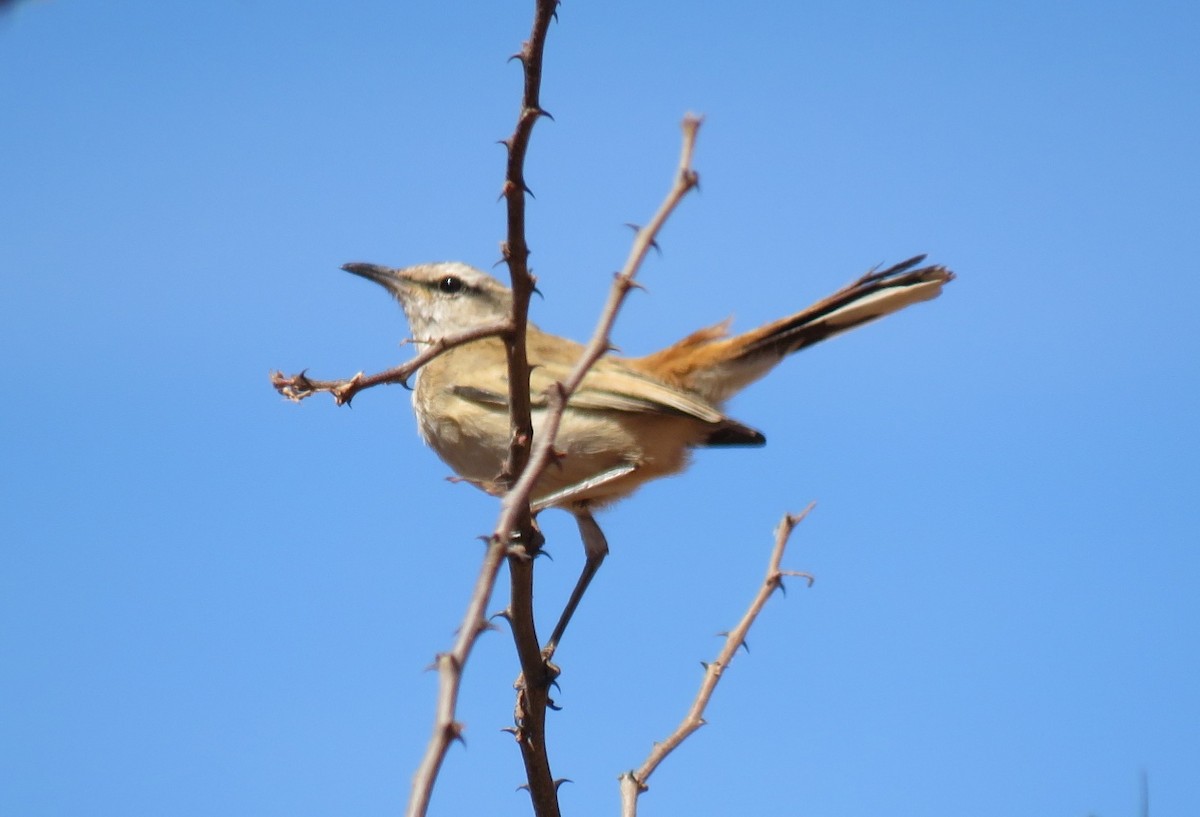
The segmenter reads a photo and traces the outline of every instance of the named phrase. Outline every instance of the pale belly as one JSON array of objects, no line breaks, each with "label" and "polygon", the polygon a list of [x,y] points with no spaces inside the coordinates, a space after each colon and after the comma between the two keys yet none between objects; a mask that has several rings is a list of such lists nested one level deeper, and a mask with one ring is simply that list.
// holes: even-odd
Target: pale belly
[{"label": "pale belly", "polygon": [[[547,466],[534,491],[533,501],[633,466],[632,472],[572,495],[569,501],[600,504],[618,499],[634,491],[642,482],[681,471],[686,466],[690,447],[703,434],[703,424],[688,417],[648,413],[580,411],[568,408],[563,417],[555,447],[561,456]],[[496,495],[504,491],[496,482],[508,453],[509,421],[507,410],[445,395],[423,406],[414,392],[414,403],[421,437],[457,475]],[[535,440],[544,427],[546,411],[536,409],[532,415]]]}]

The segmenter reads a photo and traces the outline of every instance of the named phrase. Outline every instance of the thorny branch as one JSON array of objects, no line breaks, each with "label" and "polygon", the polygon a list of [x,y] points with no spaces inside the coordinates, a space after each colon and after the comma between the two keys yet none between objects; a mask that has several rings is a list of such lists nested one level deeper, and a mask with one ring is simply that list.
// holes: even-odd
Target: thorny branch
[{"label": "thorny branch", "polygon": [[[567,380],[555,385],[550,395],[540,434],[535,439],[528,463],[516,483],[503,499],[501,515],[492,539],[514,530],[522,513],[527,512],[531,495],[538,479],[553,458],[555,440],[569,399],[592,366],[611,346],[611,330],[624,299],[635,284],[633,279],[665,222],[687,193],[698,184],[698,176],[691,166],[700,119],[688,115],[683,122],[683,141],[679,163],[671,189],[650,222],[636,234],[628,259],[614,281],[592,337]],[[533,626],[529,597],[532,593],[532,551],[514,544],[509,566],[513,574],[513,601],[508,612],[522,662],[522,676],[518,692],[516,733],[529,769],[530,762],[540,763],[545,752],[544,719],[549,687],[555,670],[543,659]],[[556,785],[550,776],[528,782],[537,809],[538,798],[553,794],[557,809]],[[524,612],[520,617],[512,614],[519,609]]]},{"label": "thorny branch", "polygon": [[[535,124],[543,116],[550,116],[541,108],[540,94],[545,43],[559,0],[537,0],[530,35],[514,58],[522,64],[524,80],[520,112],[512,135],[503,142],[507,150],[506,176],[502,194],[506,203],[507,235],[500,249],[510,271],[512,298],[512,333],[506,336],[508,370],[510,435],[508,455],[499,480],[510,487],[526,469],[533,438],[529,367],[526,346],[529,302],[536,284],[529,270],[525,223],[526,194],[530,193],[524,174],[525,159]],[[537,817],[559,817],[557,789],[551,772],[545,738],[545,717],[553,678],[549,667],[541,658],[533,611],[533,562],[541,545],[541,535],[535,528],[527,494],[520,502],[505,503],[488,547],[505,548],[510,572],[510,602],[504,614],[509,622],[521,670],[515,712],[513,733],[521,750],[531,802]]]},{"label": "thorny branch", "polygon": [[682,122],[683,141],[674,183],[666,198],[649,223],[637,231],[631,251],[623,268],[616,276],[597,326],[579,361],[567,379],[550,392],[546,419],[541,434],[534,443],[529,465],[504,500],[506,509],[513,501],[527,502],[536,481],[553,456],[555,439],[568,401],[596,361],[611,349],[611,331],[618,312],[629,291],[637,286],[634,278],[645,256],[655,244],[658,233],[685,195],[698,185],[699,177],[691,166],[696,138],[702,119],[688,114]]},{"label": "thorny branch", "polygon": [[[540,658],[532,615],[532,558],[537,546],[527,490],[522,500],[504,503],[497,525],[487,541],[487,551],[452,652],[438,657],[439,689],[433,734],[414,777],[407,814],[412,817],[425,814],[438,773],[452,741],[460,736],[462,727],[455,719],[457,698],[464,664],[479,635],[489,626],[483,614],[494,588],[500,565],[507,555],[516,593],[518,584],[527,585],[528,614],[524,603],[511,604],[509,610],[524,676],[540,682],[527,686],[536,702],[517,731],[534,808],[538,817],[556,817],[559,813],[556,792],[544,746],[544,717],[550,682],[541,677],[547,672]],[[524,82],[521,109],[513,135],[504,141],[508,154],[503,194],[507,207],[507,238],[500,249],[510,271],[513,304],[510,323],[503,335],[507,347],[510,390],[510,449],[501,480],[511,482],[524,472],[533,435],[526,340],[528,305],[535,285],[527,264],[529,252],[525,236],[525,197],[524,160],[535,123],[545,113],[540,106],[540,87],[545,40],[559,0],[537,0],[530,38],[515,57],[523,64]],[[536,663],[525,644],[532,641]],[[528,573],[527,579],[518,583],[518,576]]]},{"label": "thorny branch", "polygon": [[[533,438],[528,359],[526,345],[529,302],[536,282],[529,270],[525,223],[526,194],[530,191],[524,175],[525,158],[535,124],[546,112],[541,108],[540,93],[545,42],[559,0],[537,0],[530,37],[514,57],[522,63],[524,81],[521,108],[513,134],[503,142],[508,152],[503,194],[507,211],[507,237],[501,248],[510,273],[512,296],[512,333],[507,336],[510,432],[509,451],[500,480],[510,486],[525,471]],[[549,668],[541,659],[533,612],[533,561],[541,544],[527,499],[508,506],[508,521],[503,510],[491,540],[493,546],[506,546],[510,573],[510,602],[506,610],[522,671],[520,677],[530,681],[519,684],[513,732],[521,751],[534,812],[541,817],[558,817],[557,788],[552,777],[545,742],[545,717],[552,679]]]},{"label": "thorny branch", "polygon": [[332,395],[337,405],[349,404],[360,391],[379,385],[401,384],[407,387],[407,381],[423,366],[439,355],[455,347],[480,339],[504,334],[511,331],[511,322],[501,322],[480,326],[452,335],[427,341],[414,341],[425,346],[422,352],[403,364],[368,377],[361,372],[348,379],[330,380],[317,380],[309,378],[305,372],[288,376],[279,371],[271,371],[271,382],[278,392],[290,400],[299,402],[317,393],[326,392]]},{"label": "thorny branch", "polygon": [[[637,232],[627,261],[615,278],[593,335],[569,377],[551,389],[541,431],[535,440],[528,461],[516,483],[504,497],[500,520],[492,537],[514,530],[528,510],[534,485],[553,459],[556,436],[569,400],[593,365],[611,348],[611,331],[628,291],[635,287],[634,278],[649,249],[656,245],[657,234],[683,198],[698,184],[698,175],[691,166],[700,118],[689,115],[682,122],[683,138],[679,162],[671,189],[649,223]],[[544,729],[549,687],[557,672],[541,651],[532,620],[532,560],[537,551],[515,543],[509,560],[512,579],[512,594],[508,615],[521,660],[522,674],[518,682],[515,734],[521,747],[536,814],[557,814],[557,786],[549,771]],[[546,803],[546,812],[539,809],[539,803]]]},{"label": "thorny branch", "polygon": [[[503,142],[508,152],[505,179],[502,195],[506,202],[507,218],[507,236],[501,247],[502,255],[509,268],[513,301],[511,334],[507,336],[510,392],[510,451],[502,476],[511,482],[523,472],[532,439],[531,400],[528,387],[529,373],[526,351],[526,330],[529,301],[536,282],[528,268],[529,251],[525,231],[526,194],[530,192],[524,176],[524,163],[534,126],[541,117],[550,115],[541,107],[540,94],[544,49],[549,27],[555,15],[559,0],[537,0],[530,37],[513,57],[523,65],[524,83],[521,108],[513,134]],[[532,527],[528,519],[522,519],[526,527]]]},{"label": "thorny branch", "polygon": [[666,757],[693,733],[705,724],[703,714],[725,669],[729,666],[739,647],[743,646],[748,632],[772,594],[781,587],[785,576],[801,576],[812,585],[812,577],[808,574],[782,570],[780,565],[792,531],[808,514],[815,505],[810,503],[799,515],[785,514],[775,530],[775,541],[763,583],[737,626],[727,634],[722,649],[715,660],[705,666],[704,678],[690,709],[674,732],[666,740],[656,744],[640,768],[626,773],[620,777],[622,817],[636,817],[638,796],[647,790],[649,778]]}]

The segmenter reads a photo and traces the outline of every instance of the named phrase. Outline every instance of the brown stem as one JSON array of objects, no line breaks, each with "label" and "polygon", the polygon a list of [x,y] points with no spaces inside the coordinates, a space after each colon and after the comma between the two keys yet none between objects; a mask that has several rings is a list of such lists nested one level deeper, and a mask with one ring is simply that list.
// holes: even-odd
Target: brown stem
[{"label": "brown stem", "polygon": [[775,531],[775,541],[763,583],[737,626],[727,634],[722,648],[716,659],[707,665],[700,688],[688,712],[673,733],[665,740],[656,744],[640,768],[626,773],[620,777],[622,817],[636,817],[638,795],[648,789],[648,779],[668,755],[705,723],[703,714],[725,670],[731,663],[739,647],[743,646],[748,632],[771,595],[782,585],[783,577],[789,575],[805,577],[811,586],[812,577],[806,574],[782,570],[780,566],[789,538],[793,530],[808,514],[815,505],[811,504],[798,515],[785,514]]},{"label": "brown stem", "polygon": [[506,506],[511,501],[527,502],[537,480],[552,458],[556,436],[570,396],[576,391],[589,370],[611,347],[611,332],[618,312],[628,292],[636,286],[634,279],[646,255],[656,244],[656,238],[662,227],[686,194],[698,185],[699,177],[691,166],[696,138],[702,119],[688,114],[682,121],[683,138],[680,158],[673,185],[656,213],[645,227],[638,229],[629,255],[623,268],[616,276],[594,332],[581,357],[569,376],[550,391],[542,433],[534,443],[529,464],[505,499]]},{"label": "brown stem", "polygon": [[483,338],[506,334],[511,331],[511,324],[506,321],[479,326],[453,335],[428,341],[418,341],[427,347],[415,357],[401,365],[367,377],[361,371],[349,379],[331,380],[317,380],[308,378],[305,372],[290,376],[274,370],[270,376],[273,385],[280,394],[292,401],[299,402],[317,393],[326,392],[331,394],[338,405],[348,404],[360,391],[379,385],[402,384],[407,385],[407,380],[423,366],[439,355],[455,347]]},{"label": "brown stem", "polygon": [[495,583],[497,574],[508,548],[504,539],[493,536],[489,542],[485,556],[457,638],[450,652],[438,655],[435,665],[440,677],[433,732],[425,754],[414,776],[406,817],[424,817],[440,767],[452,742],[461,737],[463,727],[456,719],[456,709],[463,668],[479,635],[489,627],[485,615],[486,605]]},{"label": "brown stem", "polygon": [[[505,495],[496,533],[522,531],[521,538],[530,541],[520,523],[528,517],[530,499],[536,482],[550,462],[557,433],[570,396],[579,386],[587,372],[611,346],[610,335],[618,311],[630,289],[634,287],[633,279],[663,225],[685,195],[698,184],[698,177],[691,165],[700,119],[688,115],[683,122],[683,146],[673,185],[649,224],[638,231],[625,266],[616,278],[591,340],[570,376],[551,393],[542,432],[535,441],[528,462],[510,491]],[[522,666],[522,674],[518,681],[516,733],[525,763],[529,788],[537,817],[558,813],[556,785],[550,772],[544,728],[549,685],[558,671],[540,655],[532,618],[532,559],[536,554],[534,547],[513,548],[510,558],[513,596],[508,612]]]},{"label": "brown stem", "polygon": [[[532,613],[532,558],[538,546],[526,492],[523,499],[504,502],[454,650],[438,659],[440,682],[434,729],[423,760],[414,778],[408,813],[412,817],[425,814],[434,783],[451,741],[459,735],[460,729],[454,718],[463,665],[483,626],[482,612],[492,593],[501,559],[507,554],[513,578],[513,600],[507,612],[518,640],[524,677],[536,680],[522,691],[524,706],[516,732],[521,746],[534,807],[538,817],[558,817],[557,796],[544,745],[544,721],[549,683],[544,677],[547,670],[540,657]],[[511,439],[503,477],[511,483],[525,470],[532,434],[526,337],[528,306],[535,283],[526,266],[529,253],[525,237],[525,197],[524,162],[534,124],[542,114],[539,98],[545,40],[558,0],[537,0],[531,36],[517,56],[524,66],[524,90],[521,110],[514,133],[506,142],[508,157],[503,195],[507,204],[507,238],[502,249],[510,270],[513,308],[504,336],[508,351]]]},{"label": "brown stem", "polygon": [[[529,251],[525,231],[526,182],[523,167],[535,123],[544,113],[539,102],[545,41],[559,0],[536,0],[532,30],[516,57],[522,63],[524,79],[521,107],[513,133],[505,142],[508,152],[503,195],[506,202],[507,232],[502,251],[510,273],[512,296],[511,333],[505,336],[508,362],[510,432],[509,449],[500,480],[509,487],[526,471],[533,438],[529,367],[526,349],[529,302],[536,283],[528,268]],[[533,561],[541,544],[526,494],[524,500],[506,501],[493,536],[508,540],[511,593],[507,612],[522,670],[514,716],[514,733],[521,750],[532,804],[537,817],[559,817],[559,808],[545,740],[545,720],[551,680],[549,667],[542,661],[533,613]]]},{"label": "brown stem", "polygon": [[545,40],[559,0],[537,0],[530,37],[515,56],[523,65],[524,83],[521,106],[513,134],[504,143],[508,151],[503,196],[506,202],[507,234],[501,251],[509,268],[513,300],[512,317],[513,333],[507,338],[510,393],[510,448],[503,475],[510,484],[524,470],[533,436],[529,388],[529,371],[526,350],[527,307],[536,283],[528,268],[529,251],[526,238],[525,219],[526,194],[529,190],[524,175],[525,159],[535,123],[545,112],[539,103]]}]

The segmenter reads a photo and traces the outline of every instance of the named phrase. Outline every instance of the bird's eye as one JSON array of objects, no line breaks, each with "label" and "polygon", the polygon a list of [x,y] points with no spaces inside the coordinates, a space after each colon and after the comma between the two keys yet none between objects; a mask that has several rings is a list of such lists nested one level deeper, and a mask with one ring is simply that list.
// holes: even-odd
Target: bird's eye
[{"label": "bird's eye", "polygon": [[459,278],[455,276],[447,276],[439,281],[438,286],[439,291],[446,294],[458,294],[464,287],[463,281]]}]

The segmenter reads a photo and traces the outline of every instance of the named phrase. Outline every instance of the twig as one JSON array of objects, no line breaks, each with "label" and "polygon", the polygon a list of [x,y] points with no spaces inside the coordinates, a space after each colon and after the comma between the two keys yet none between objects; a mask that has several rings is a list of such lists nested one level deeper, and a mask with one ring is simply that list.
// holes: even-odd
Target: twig
[{"label": "twig", "polygon": [[479,635],[490,627],[484,613],[507,549],[505,542],[492,537],[488,544],[484,559],[457,638],[450,652],[438,655],[435,662],[439,677],[439,687],[436,705],[433,733],[422,761],[414,775],[406,817],[424,817],[440,767],[452,742],[462,738],[463,725],[456,720],[456,709],[463,668],[471,650]]},{"label": "twig", "polygon": [[416,356],[403,364],[367,377],[361,371],[351,378],[335,380],[317,380],[309,378],[305,372],[288,376],[279,371],[272,371],[270,376],[273,385],[281,395],[295,402],[299,402],[317,393],[326,392],[332,395],[337,405],[349,404],[360,391],[379,385],[401,384],[407,386],[407,380],[423,366],[442,353],[458,346],[484,338],[511,333],[512,325],[508,322],[498,322],[475,327],[456,334],[428,341],[418,341],[427,347]]},{"label": "twig", "polygon": [[[592,366],[611,346],[610,335],[618,311],[630,289],[636,286],[633,279],[663,225],[687,193],[698,184],[698,176],[691,166],[700,119],[689,115],[683,121],[683,141],[679,163],[671,189],[648,225],[638,231],[625,266],[615,279],[593,335],[580,359],[566,380],[555,385],[550,395],[541,432],[535,440],[527,463],[516,483],[504,498],[500,517],[493,538],[517,529],[523,515],[528,513],[530,498],[537,481],[552,459],[556,437],[569,399]],[[557,787],[550,773],[544,736],[544,723],[549,686],[558,672],[541,654],[532,619],[532,561],[537,549],[518,545],[513,548],[510,558],[513,595],[508,612],[522,666],[522,675],[518,682],[516,735],[521,746],[531,794],[537,815],[557,814]],[[547,811],[539,810],[539,802]]]},{"label": "twig", "polygon": [[[521,501],[506,501],[488,544],[488,549],[452,653],[438,658],[439,688],[434,730],[422,762],[414,777],[408,813],[412,817],[425,814],[434,783],[450,743],[460,735],[461,727],[454,719],[463,666],[475,641],[484,628],[483,611],[494,589],[500,562],[508,554],[515,592],[525,583],[524,600],[511,603],[508,612],[521,659],[523,675],[536,683],[525,685],[529,704],[517,731],[535,812],[540,817],[558,817],[556,792],[544,746],[544,717],[549,686],[533,626],[531,571],[526,583],[517,577],[529,569],[538,546],[526,489]],[[524,160],[535,123],[545,113],[540,106],[540,87],[545,40],[559,0],[537,0],[531,34],[516,57],[525,69],[522,106],[513,135],[504,141],[508,156],[503,194],[507,205],[507,236],[501,251],[510,271],[513,306],[505,337],[510,387],[510,449],[500,481],[510,483],[525,471],[533,435],[526,340],[528,307],[535,283],[526,266],[529,252],[525,236],[525,197]]]},{"label": "twig", "polygon": [[[522,63],[524,80],[521,107],[513,134],[503,142],[508,151],[503,197],[506,202],[507,234],[500,250],[509,268],[512,294],[512,333],[506,337],[508,370],[510,435],[508,455],[498,480],[509,488],[527,468],[533,437],[529,366],[526,347],[529,303],[536,283],[528,267],[529,252],[525,231],[526,194],[530,192],[524,176],[525,159],[535,123],[547,114],[541,106],[540,93],[545,43],[559,0],[536,0],[530,37],[514,57]],[[506,611],[521,668],[514,718],[514,735],[521,750],[531,802],[537,817],[559,817],[557,789],[551,772],[545,737],[545,718],[552,678],[550,668],[541,659],[533,612],[533,561],[542,543],[527,499],[507,506],[512,516],[506,520],[503,509],[491,541],[509,544],[510,602]]]},{"label": "twig", "polygon": [[[507,229],[506,239],[501,246],[502,255],[509,268],[513,301],[512,312],[513,331],[507,338],[510,393],[510,450],[501,478],[509,484],[518,477],[525,467],[533,434],[529,388],[529,370],[526,351],[526,331],[529,302],[536,283],[528,268],[529,251],[525,233],[525,197],[529,190],[524,174],[524,163],[534,126],[541,117],[550,115],[541,107],[540,94],[544,48],[549,28],[560,0],[536,0],[534,18],[529,39],[513,57],[522,63],[524,79],[521,108],[513,134],[503,142],[508,151],[505,180],[502,194],[506,202]],[[523,529],[531,528],[531,520],[522,519]]]},{"label": "twig", "polygon": [[550,462],[554,441],[569,398],[590,368],[609,348],[611,328],[640,265],[670,214],[699,180],[691,164],[700,119],[688,115],[683,122],[683,144],[675,181],[661,206],[647,226],[639,230],[624,268],[617,276],[593,336],[571,375],[552,393],[543,429],[535,442],[530,458],[515,485],[504,496],[499,517],[488,542],[488,549],[454,648],[438,658],[439,688],[435,725],[425,756],[413,780],[408,817],[424,815],[438,771],[451,742],[461,735],[461,725],[454,719],[463,666],[476,639],[487,626],[481,615],[493,591],[500,560],[507,553],[515,582],[521,582],[520,599],[514,599],[507,611],[522,660],[523,682],[519,690],[518,710],[521,721],[514,730],[520,742],[528,776],[532,767],[537,775],[528,782],[537,815],[557,814],[556,784],[550,775],[544,737],[544,716],[553,670],[542,660],[530,613],[521,610],[531,592],[532,580],[525,586],[523,576],[536,551],[533,542],[513,541],[514,532],[521,531],[520,520],[529,513],[529,501],[538,478]]},{"label": "twig", "polygon": [[815,505],[811,504],[798,515],[785,514],[775,531],[775,542],[763,583],[738,625],[727,634],[723,647],[715,660],[708,664],[699,690],[688,712],[673,733],[664,741],[656,744],[640,768],[626,773],[620,777],[622,817],[636,817],[638,796],[648,789],[649,778],[666,757],[693,733],[705,724],[703,714],[725,669],[729,666],[739,647],[744,645],[746,635],[774,591],[782,586],[783,577],[788,575],[805,577],[811,586],[812,577],[807,574],[782,570],[780,566],[787,543],[793,530],[808,514]]},{"label": "twig", "polygon": [[611,331],[622,303],[630,290],[637,286],[634,278],[644,258],[656,241],[658,233],[685,195],[698,185],[699,177],[691,165],[697,133],[702,119],[688,114],[682,121],[683,138],[680,158],[672,188],[649,223],[637,231],[630,253],[624,266],[615,278],[597,326],[581,357],[569,376],[550,391],[544,425],[534,444],[527,467],[504,501],[505,510],[513,503],[527,502],[537,480],[552,458],[558,430],[569,400],[595,362],[611,349]]}]

